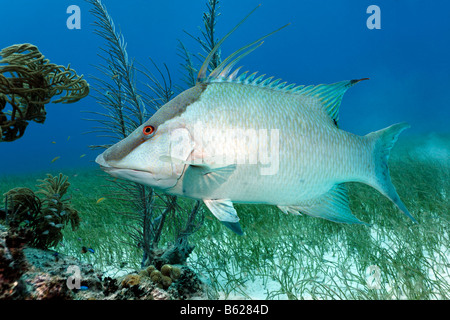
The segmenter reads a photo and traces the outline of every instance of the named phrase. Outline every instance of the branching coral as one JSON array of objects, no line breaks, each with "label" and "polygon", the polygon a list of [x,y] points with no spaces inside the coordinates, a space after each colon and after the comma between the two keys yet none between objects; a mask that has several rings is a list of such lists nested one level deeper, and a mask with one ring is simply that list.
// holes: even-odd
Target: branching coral
[{"label": "branching coral", "polygon": [[[57,245],[63,238],[62,230],[69,222],[74,230],[78,227],[80,220],[77,211],[71,205],[69,197],[64,197],[70,184],[67,180],[67,177],[61,174],[54,177],[48,173],[48,178],[38,181],[42,182],[39,186],[41,189],[35,193],[31,189],[25,188],[15,188],[5,193],[6,201],[7,220],[10,227],[14,229],[26,229],[33,233],[29,243],[32,247],[42,248],[47,248]],[[41,198],[36,195],[43,195]]]},{"label": "branching coral", "polygon": [[[0,53],[0,142],[10,142],[22,137],[30,120],[39,123],[44,123],[46,116],[45,105],[49,103],[54,96],[61,96],[52,103],[73,103],[89,95],[89,84],[71,68],[53,64],[32,44],[19,44],[4,48]],[[7,104],[11,106],[11,110],[7,110]]]}]

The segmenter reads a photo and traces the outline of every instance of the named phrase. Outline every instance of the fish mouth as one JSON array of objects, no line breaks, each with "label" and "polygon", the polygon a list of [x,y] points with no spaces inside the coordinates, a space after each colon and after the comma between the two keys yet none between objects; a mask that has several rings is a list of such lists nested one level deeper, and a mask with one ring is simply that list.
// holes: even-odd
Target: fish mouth
[{"label": "fish mouth", "polygon": [[136,169],[126,168],[115,167],[108,164],[105,160],[102,153],[101,155],[98,155],[95,161],[99,165],[102,170],[108,173],[112,174],[112,173],[117,171],[130,172],[142,173],[147,174],[153,174],[152,172],[145,170],[140,170]]},{"label": "fish mouth", "polygon": [[119,176],[120,172],[121,173],[140,174],[153,175],[151,172],[142,170],[133,169],[125,168],[121,168],[109,166],[106,166],[100,165],[101,170],[114,176],[120,177]]},{"label": "fish mouth", "polygon": [[100,165],[101,168],[103,169],[110,168],[114,168],[107,164],[107,163],[104,158],[103,154],[104,153],[100,154],[96,157],[95,162]]},{"label": "fish mouth", "polygon": [[96,158],[95,162],[100,165],[101,169],[109,174],[114,177],[131,181],[141,184],[160,189],[165,190],[173,187],[176,183],[177,179],[174,180],[172,177],[167,178],[159,177],[153,172],[146,170],[142,170],[136,169],[115,167],[108,164],[105,160],[102,153]]}]

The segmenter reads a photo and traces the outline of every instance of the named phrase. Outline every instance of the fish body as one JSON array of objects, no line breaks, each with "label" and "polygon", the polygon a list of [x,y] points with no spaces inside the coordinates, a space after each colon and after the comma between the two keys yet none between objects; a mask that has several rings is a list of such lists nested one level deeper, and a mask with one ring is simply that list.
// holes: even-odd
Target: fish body
[{"label": "fish body", "polygon": [[[372,186],[388,197],[407,215],[413,219],[398,196],[389,178],[387,163],[389,152],[400,133],[409,126],[402,123],[361,137],[337,128],[338,110],[343,93],[357,81],[344,81],[329,85],[302,87],[295,91],[259,86],[253,83],[221,82],[200,85],[186,91],[163,107],[151,118],[127,138],[107,150],[95,160],[107,171],[114,176],[146,184],[170,194],[203,200],[213,214],[234,231],[242,233],[232,203],[262,203],[276,205],[285,213],[303,213],[339,222],[362,223],[350,213],[344,182],[362,182]],[[147,140],[143,131],[148,125],[157,129]]]},{"label": "fish body", "polygon": [[[401,123],[364,136],[359,136],[342,130],[338,127],[339,109],[343,95],[349,88],[363,79],[311,86],[300,86],[288,85],[272,78],[244,73],[238,77],[237,71],[230,72],[237,61],[253,49],[249,49],[255,42],[235,52],[207,76],[206,72],[210,59],[228,34],[217,45],[208,56],[199,72],[197,85],[183,92],[163,106],[149,119],[128,136],[97,157],[96,162],[107,172],[116,177],[148,185],[169,194],[202,200],[214,215],[229,228],[239,234],[243,233],[233,203],[260,203],[276,205],[285,213],[304,214],[344,223],[363,223],[350,212],[345,182],[361,182],[372,186],[394,202],[401,211],[414,220],[400,199],[391,182],[387,165],[390,151],[399,136],[409,125]],[[244,50],[249,50],[235,59],[230,60]]]},{"label": "fish body", "polygon": [[186,108],[186,111],[173,121],[182,124],[192,138],[191,143],[195,146],[186,161],[194,166],[228,168],[229,174],[224,169],[215,171],[220,175],[226,175],[226,180],[215,187],[207,188],[200,188],[202,177],[183,174],[174,187],[167,189],[168,193],[199,199],[229,199],[233,202],[246,203],[263,203],[277,205],[298,205],[303,201],[320,196],[336,184],[348,181],[360,181],[366,179],[366,172],[368,159],[371,155],[373,142],[370,138],[360,137],[337,128],[318,100],[299,94],[293,94],[246,84],[234,83],[211,83],[203,92],[199,100]]}]

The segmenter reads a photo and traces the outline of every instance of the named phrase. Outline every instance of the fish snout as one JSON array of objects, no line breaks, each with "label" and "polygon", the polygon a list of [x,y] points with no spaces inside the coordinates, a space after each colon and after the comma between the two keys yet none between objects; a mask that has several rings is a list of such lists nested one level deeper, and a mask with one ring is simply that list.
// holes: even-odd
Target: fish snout
[{"label": "fish snout", "polygon": [[113,165],[108,164],[108,162],[105,158],[105,152],[103,152],[103,153],[97,156],[95,162],[100,165],[101,170],[102,170],[107,173],[108,173],[113,176],[116,176],[115,171],[117,171],[118,168],[117,168]]},{"label": "fish snout", "polygon": [[95,162],[100,165],[103,166],[107,166],[106,161],[104,159],[103,154],[104,153],[100,154],[96,157]]}]

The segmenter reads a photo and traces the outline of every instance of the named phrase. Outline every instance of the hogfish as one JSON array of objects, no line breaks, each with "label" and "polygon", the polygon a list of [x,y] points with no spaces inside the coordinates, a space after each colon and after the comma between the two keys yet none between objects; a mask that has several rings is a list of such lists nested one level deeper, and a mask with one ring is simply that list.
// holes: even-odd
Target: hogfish
[{"label": "hogfish", "polygon": [[410,126],[405,123],[395,124],[387,128],[361,136],[344,131],[338,127],[340,104],[345,91],[363,79],[343,81],[336,83],[304,86],[288,85],[280,80],[248,72],[238,75],[239,68],[232,70],[236,63],[249,53],[261,45],[265,36],[233,53],[214,70],[207,74],[207,70],[212,57],[226,38],[245,20],[247,16],[217,44],[206,58],[199,72],[196,85],[180,94],[160,108],[156,113],[127,137],[109,148],[97,157],[96,161],[105,171],[114,176],[150,186],[168,194],[202,200],[215,217],[236,233],[243,234],[233,203],[255,204],[260,203],[278,206],[283,213],[304,214],[344,223],[364,223],[351,214],[345,182],[360,182],[371,186],[388,198],[407,216],[415,221],[399,197],[390,179],[388,164],[390,151],[402,131]]}]

